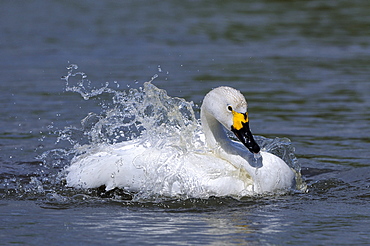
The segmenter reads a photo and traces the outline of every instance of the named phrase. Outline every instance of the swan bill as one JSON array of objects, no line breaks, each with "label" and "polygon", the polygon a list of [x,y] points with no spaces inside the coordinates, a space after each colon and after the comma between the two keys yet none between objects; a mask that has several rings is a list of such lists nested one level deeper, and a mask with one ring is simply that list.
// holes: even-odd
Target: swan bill
[{"label": "swan bill", "polygon": [[250,130],[249,124],[248,113],[243,114],[238,112],[232,111],[233,115],[233,125],[231,126],[231,130],[236,136],[250,152],[255,153],[259,153],[260,149],[259,145],[256,143]]}]

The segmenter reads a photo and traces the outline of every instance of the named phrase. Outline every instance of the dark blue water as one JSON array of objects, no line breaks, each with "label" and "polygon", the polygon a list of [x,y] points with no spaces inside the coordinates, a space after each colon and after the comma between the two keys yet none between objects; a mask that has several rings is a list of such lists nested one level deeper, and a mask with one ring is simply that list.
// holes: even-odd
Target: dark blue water
[{"label": "dark blue water", "polygon": [[[0,220],[0,244],[118,244],[169,244],[178,245],[201,244],[294,244],[318,245],[327,244],[370,244],[370,212],[368,208],[370,177],[369,159],[370,61],[370,3],[364,0],[348,1],[265,1],[127,1],[122,3],[115,1],[94,2],[88,1],[4,1],[0,3]],[[108,81],[111,87],[120,90],[141,85],[155,74],[159,76],[153,83],[173,96],[181,97],[200,105],[203,97],[210,89],[220,85],[228,85],[239,89],[247,97],[252,130],[254,134],[272,138],[290,138],[307,184],[307,192],[294,192],[285,195],[242,199],[221,198],[132,202],[126,199],[103,198],[96,195],[96,191],[79,192],[67,189],[57,179],[58,172],[69,163],[68,150],[72,147],[69,141],[57,141],[60,131],[70,126],[78,128],[81,120],[91,112],[99,114],[106,108],[109,95],[102,95],[85,101],[78,93],[66,92],[63,77],[71,63],[79,65],[79,70],[86,73],[94,88],[101,88]],[[39,156],[53,149],[56,155]]]}]

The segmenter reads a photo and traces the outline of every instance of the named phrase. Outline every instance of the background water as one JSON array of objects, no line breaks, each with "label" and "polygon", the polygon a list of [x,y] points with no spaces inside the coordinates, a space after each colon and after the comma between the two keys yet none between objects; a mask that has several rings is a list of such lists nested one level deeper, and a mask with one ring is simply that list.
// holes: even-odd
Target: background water
[{"label": "background water", "polygon": [[[191,244],[315,244],[370,244],[370,212],[368,206],[370,195],[369,139],[370,81],[370,2],[365,0],[289,1],[278,0],[246,1],[48,1],[1,1],[0,6],[0,169],[0,244],[114,244],[121,243],[178,245]],[[239,201],[227,198],[214,198],[206,200],[166,201],[159,203],[132,203],[75,194],[72,201],[64,201],[52,192],[27,190],[30,182],[50,182],[48,178],[30,179],[34,176],[45,177],[58,171],[66,163],[46,168],[37,157],[45,151],[55,149],[57,136],[53,131],[69,126],[77,126],[89,112],[102,112],[101,100],[83,100],[77,93],[65,92],[60,76],[66,75],[66,67],[71,63],[77,63],[96,86],[115,81],[124,89],[126,84],[139,85],[158,73],[155,84],[172,95],[190,100],[199,105],[205,93],[219,85],[229,85],[239,89],[248,99],[252,130],[254,134],[270,137],[288,137],[292,141],[308,186],[308,192],[273,197],[245,198]]]}]

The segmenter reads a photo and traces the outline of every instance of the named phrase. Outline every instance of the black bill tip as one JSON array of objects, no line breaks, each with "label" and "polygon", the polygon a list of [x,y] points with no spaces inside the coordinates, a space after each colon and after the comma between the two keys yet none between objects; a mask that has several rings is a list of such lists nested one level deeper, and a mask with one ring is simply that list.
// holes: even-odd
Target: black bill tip
[{"label": "black bill tip", "polygon": [[260,152],[260,148],[259,146],[254,139],[249,127],[249,122],[244,122],[242,123],[243,127],[238,130],[236,129],[235,129],[232,125],[231,130],[236,136],[243,144],[249,151],[256,154]]}]

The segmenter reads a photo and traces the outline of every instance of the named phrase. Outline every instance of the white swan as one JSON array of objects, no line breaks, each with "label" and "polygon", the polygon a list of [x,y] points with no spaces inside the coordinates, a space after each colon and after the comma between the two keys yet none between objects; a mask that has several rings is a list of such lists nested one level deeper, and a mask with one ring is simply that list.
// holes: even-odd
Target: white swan
[{"label": "white swan", "polygon": [[[201,108],[201,121],[208,152],[194,152],[181,153],[174,147],[168,146],[163,149],[154,148],[138,139],[117,144],[96,146],[96,150],[75,158],[67,169],[66,181],[68,186],[79,188],[95,188],[104,185],[109,190],[117,187],[134,192],[146,191],[166,196],[175,196],[184,195],[194,197],[223,196],[234,196],[238,197],[289,189],[295,186],[295,172],[280,158],[270,153],[261,151],[250,130],[247,109],[247,103],[244,97],[239,91],[232,88],[223,86],[214,89],[205,96]],[[226,134],[225,129],[233,131],[241,142],[231,141]]]}]

